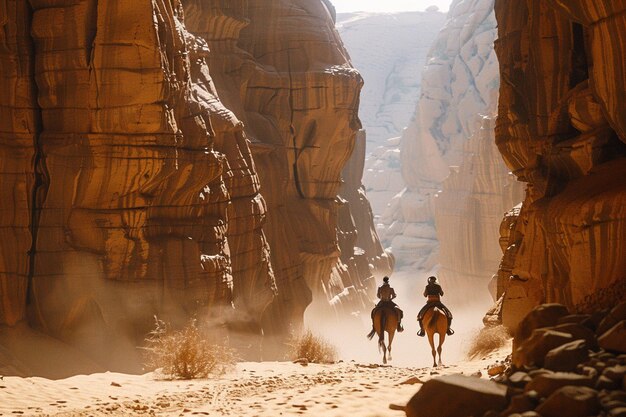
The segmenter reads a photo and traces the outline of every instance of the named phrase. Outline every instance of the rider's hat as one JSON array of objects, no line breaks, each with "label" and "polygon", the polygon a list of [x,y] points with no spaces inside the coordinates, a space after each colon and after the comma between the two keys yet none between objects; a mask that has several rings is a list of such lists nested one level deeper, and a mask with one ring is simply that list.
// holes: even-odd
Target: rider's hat
[{"label": "rider's hat", "polygon": [[428,281],[429,283],[433,283],[436,282],[437,278],[434,276],[430,276],[429,278],[428,276]]},{"label": "rider's hat", "polygon": [[389,277],[385,276],[383,279],[384,282],[388,282],[389,281]]}]

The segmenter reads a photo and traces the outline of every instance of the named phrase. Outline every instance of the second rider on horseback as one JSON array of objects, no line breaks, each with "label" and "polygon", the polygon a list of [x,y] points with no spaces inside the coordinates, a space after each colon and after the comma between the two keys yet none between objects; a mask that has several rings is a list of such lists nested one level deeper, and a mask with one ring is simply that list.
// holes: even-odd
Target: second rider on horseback
[{"label": "second rider on horseback", "polygon": [[377,304],[372,311],[371,316],[373,320],[375,311],[379,308],[385,307],[386,305],[392,307],[397,314],[398,318],[398,322],[397,331],[401,332],[404,330],[400,320],[403,318],[403,311],[392,300],[396,298],[397,296],[394,289],[389,285],[389,277],[385,276],[383,279],[383,284],[378,287],[377,296],[380,300]]},{"label": "second rider on horseback", "polygon": [[440,285],[436,281],[438,280],[433,276],[428,277],[428,283],[423,293],[424,297],[427,297],[427,304],[418,312],[418,320],[420,327],[420,329],[417,334],[419,336],[424,336],[425,334],[423,324],[422,322],[425,314],[430,308],[438,307],[446,314],[448,321],[447,335],[453,335],[455,331],[451,330],[452,314],[448,308],[440,301],[440,297],[444,294]]}]

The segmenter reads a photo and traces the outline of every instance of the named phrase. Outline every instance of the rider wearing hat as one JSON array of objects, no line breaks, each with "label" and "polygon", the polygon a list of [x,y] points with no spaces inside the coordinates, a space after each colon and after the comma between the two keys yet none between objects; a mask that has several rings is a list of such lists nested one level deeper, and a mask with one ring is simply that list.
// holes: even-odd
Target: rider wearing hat
[{"label": "rider wearing hat", "polygon": [[397,297],[395,291],[389,284],[389,277],[385,276],[383,279],[383,284],[379,286],[377,292],[377,296],[380,300],[372,311],[371,315],[373,319],[375,310],[387,304],[391,305],[397,313],[398,317],[398,324],[397,331],[401,332],[404,330],[401,324],[401,320],[403,317],[403,311],[398,307],[396,303],[391,301]]},{"label": "rider wearing hat", "polygon": [[448,321],[447,335],[451,335],[455,333],[451,328],[452,314],[448,308],[440,301],[440,297],[444,295],[444,293],[441,287],[437,282],[437,278],[431,275],[428,279],[428,283],[425,288],[423,295],[427,298],[427,304],[418,312],[418,321],[421,328],[417,334],[419,336],[424,336],[425,334],[423,327],[422,321],[425,314],[430,308],[438,307],[440,309],[446,314]]}]

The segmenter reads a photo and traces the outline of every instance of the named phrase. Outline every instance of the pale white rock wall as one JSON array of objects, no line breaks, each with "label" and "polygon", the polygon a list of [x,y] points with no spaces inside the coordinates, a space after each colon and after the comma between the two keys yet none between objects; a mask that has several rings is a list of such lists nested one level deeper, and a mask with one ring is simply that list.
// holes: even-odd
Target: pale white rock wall
[{"label": "pale white rock wall", "polygon": [[354,13],[341,13],[337,15],[337,28],[350,55],[352,63],[360,72],[364,80],[364,85],[361,95],[359,114],[367,134],[368,153],[372,151],[378,146],[384,146],[387,139],[400,136],[412,117],[420,94],[421,72],[426,62],[429,51],[438,33],[445,23],[445,14],[437,11],[425,12],[375,13],[360,12]]},{"label": "pale white rock wall", "polygon": [[[442,190],[444,181],[450,174],[452,165],[458,167],[453,172],[468,172],[462,165],[473,161],[465,143],[479,130],[484,115],[491,115],[495,112],[499,82],[498,62],[492,45],[497,35],[493,0],[455,0],[451,6],[445,25],[434,42],[422,75],[421,93],[413,119],[401,137],[400,163],[404,188],[392,198],[388,208],[378,220],[377,228],[383,240],[394,254],[399,268],[431,270],[440,262],[446,270],[446,265],[450,260],[439,256],[439,245],[440,233],[435,224],[436,211],[442,208],[435,206],[435,196]],[[469,206],[465,199],[455,196],[446,200],[455,202],[459,210]],[[470,195],[472,190],[470,185],[464,192],[471,198],[482,198]],[[467,245],[472,244],[471,239],[482,239],[483,237],[469,235]],[[495,181],[491,193],[501,193]],[[499,157],[497,162],[506,174],[505,165]],[[494,235],[495,245],[486,245],[497,249],[498,236]],[[456,256],[448,253],[446,258]]]},{"label": "pale white rock wall", "polygon": [[377,13],[341,13],[337,15],[337,28],[350,55],[352,63],[360,72],[365,82],[360,101],[359,116],[367,133],[367,150],[363,182],[374,213],[378,217],[383,213],[394,196],[404,188],[400,167],[400,136],[415,114],[415,108],[420,96],[422,70],[427,62],[429,51],[446,20],[444,13],[433,10],[429,12]]}]

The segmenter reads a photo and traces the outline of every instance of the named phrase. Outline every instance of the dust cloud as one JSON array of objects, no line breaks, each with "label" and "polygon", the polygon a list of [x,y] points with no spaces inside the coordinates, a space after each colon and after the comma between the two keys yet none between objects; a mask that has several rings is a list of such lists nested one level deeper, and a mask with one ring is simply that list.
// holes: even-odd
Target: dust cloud
[{"label": "dust cloud", "polygon": [[[422,294],[430,272],[420,271],[414,273],[399,271],[391,275],[390,283],[398,295],[395,301],[404,312],[404,332],[395,334],[392,346],[392,356],[391,365],[411,367],[427,367],[432,365],[432,358],[430,346],[426,337],[416,336],[419,326],[416,318],[419,311],[426,301]],[[347,361],[351,360],[367,363],[382,363],[382,355],[378,350],[376,335],[370,342],[365,336],[371,329],[370,310],[361,312],[353,318],[340,319],[333,317],[316,317],[307,310],[305,314],[305,325],[314,332],[326,338],[337,347],[340,359]],[[446,338],[443,346],[442,357],[444,365],[450,365],[466,360],[471,341],[483,326],[482,319],[489,306],[484,297],[480,297],[474,302],[460,303],[454,299],[464,299],[454,292],[465,292],[465,288],[446,288],[444,284],[442,302],[451,310],[454,317],[452,324],[455,334]],[[386,333],[384,342],[388,343]]]}]

